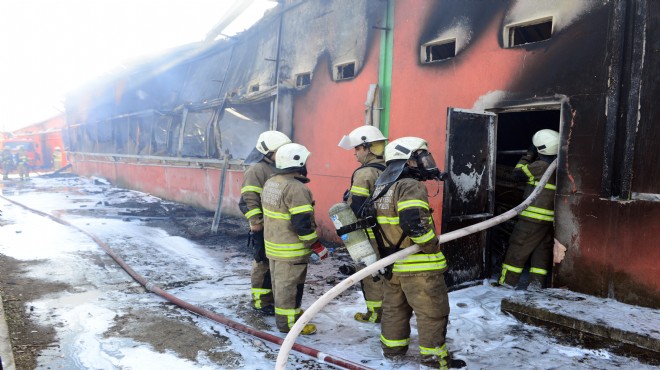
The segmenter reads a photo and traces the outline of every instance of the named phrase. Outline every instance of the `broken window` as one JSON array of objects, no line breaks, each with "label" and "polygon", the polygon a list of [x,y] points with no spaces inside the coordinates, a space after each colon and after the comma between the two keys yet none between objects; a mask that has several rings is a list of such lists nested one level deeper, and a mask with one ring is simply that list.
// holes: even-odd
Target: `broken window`
[{"label": "broken window", "polygon": [[219,123],[221,144],[222,152],[228,149],[233,158],[245,158],[255,146],[259,134],[270,128],[271,100],[262,102],[250,104],[231,105],[225,108]]},{"label": "broken window", "polygon": [[137,152],[139,136],[139,127],[138,129],[139,122],[139,118],[134,116],[128,117],[128,126],[129,128],[127,142],[126,153],[133,155],[138,154]]},{"label": "broken window", "polygon": [[95,152],[96,143],[97,139],[97,123],[92,123],[90,124],[86,124],[82,130],[80,130],[81,135],[82,151],[85,152]]},{"label": "broken window", "polygon": [[120,154],[127,154],[126,146],[127,146],[129,128],[128,123],[128,119],[125,117],[121,118],[116,118],[112,119],[113,136],[115,149],[115,153]]},{"label": "broken window", "polygon": [[536,20],[522,24],[507,26],[508,34],[508,47],[512,47],[546,40],[550,39],[552,35],[552,18],[543,18],[545,19]]},{"label": "broken window", "polygon": [[77,124],[76,126],[72,126],[72,147],[76,146],[75,147],[75,151],[84,151],[83,146],[84,148],[83,133],[85,129],[85,125],[81,124]]},{"label": "broken window", "polygon": [[167,152],[166,154],[170,156],[178,156],[179,148],[179,139],[181,135],[181,131],[182,117],[181,115],[175,115],[172,120],[170,130],[168,137]]},{"label": "broken window", "polygon": [[208,109],[203,111],[189,111],[186,116],[186,120],[183,133],[183,144],[181,150],[181,155],[187,157],[197,157],[202,158],[206,157],[206,141],[207,131],[213,117],[213,110]]},{"label": "broken window", "polygon": [[97,127],[98,147],[98,151],[102,153],[110,153],[114,152],[114,147],[113,142],[111,121],[107,120],[100,123]]},{"label": "broken window", "polygon": [[170,126],[173,117],[164,115],[157,118],[155,124],[153,128],[153,134],[152,155],[162,156],[167,155],[168,139],[169,138]]},{"label": "broken window", "polygon": [[212,123],[209,131],[208,144],[208,158],[220,158],[222,151],[221,142],[222,138],[220,128],[218,116],[219,116],[221,107],[214,111],[214,115],[212,119]]},{"label": "broken window", "polygon": [[303,73],[296,75],[296,87],[300,88],[303,87],[307,86],[311,84],[311,73]]},{"label": "broken window", "polygon": [[144,155],[149,155],[151,151],[152,133],[154,118],[152,113],[135,118],[137,119],[138,125],[137,130],[138,128],[138,143],[137,154]]},{"label": "broken window", "polygon": [[424,63],[430,63],[447,59],[455,57],[456,53],[456,42],[455,38],[450,40],[444,40],[423,45],[422,48],[422,58]]},{"label": "broken window", "polygon": [[335,79],[336,81],[348,79],[355,77],[355,62],[352,62],[344,64],[340,65],[337,65],[335,69],[335,74],[336,72]]}]

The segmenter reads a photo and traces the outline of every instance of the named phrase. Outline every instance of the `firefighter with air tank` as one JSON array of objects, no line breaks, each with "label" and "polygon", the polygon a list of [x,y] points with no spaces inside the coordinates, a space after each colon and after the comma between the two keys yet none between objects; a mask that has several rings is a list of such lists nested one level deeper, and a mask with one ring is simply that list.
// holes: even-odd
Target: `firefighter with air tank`
[{"label": "firefighter with air tank", "polygon": [[[376,180],[385,168],[384,152],[386,139],[380,130],[374,126],[364,125],[355,129],[343,137],[338,146],[346,150],[354,150],[354,154],[357,160],[361,165],[352,173],[350,187],[344,195],[344,201],[348,204],[355,215],[360,215],[362,207],[373,191]],[[360,281],[367,309],[367,313],[359,312],[355,313],[354,319],[361,322],[370,322],[377,323],[381,321],[383,290],[382,278],[369,276]],[[376,261],[379,257],[378,246],[373,231],[368,227],[366,230]],[[350,265],[345,265],[340,268],[341,273],[350,274],[355,273],[355,268]]]},{"label": "firefighter with air tank", "polygon": [[422,359],[422,364],[442,369],[465,367],[465,361],[452,358],[445,342],[449,312],[448,292],[443,275],[447,268],[447,263],[440,246],[428,200],[428,192],[423,182],[429,180],[441,181],[444,176],[438,168],[425,140],[417,137],[403,137],[389,143],[385,149],[386,170],[378,178],[372,199],[379,232],[387,245],[381,253],[384,257],[415,244],[419,245],[421,251],[395,262],[389,268],[384,285],[383,313],[381,323],[381,346],[385,357],[396,360],[406,354],[410,341],[410,320],[414,311],[417,321],[419,349]]}]

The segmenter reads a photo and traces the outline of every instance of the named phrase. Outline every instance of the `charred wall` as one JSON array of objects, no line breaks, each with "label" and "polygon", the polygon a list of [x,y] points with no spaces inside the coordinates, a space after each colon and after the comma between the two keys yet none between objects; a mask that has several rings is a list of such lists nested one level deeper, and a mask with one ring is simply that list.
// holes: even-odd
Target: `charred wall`
[{"label": "charred wall", "polygon": [[[448,0],[433,2],[419,1],[404,5],[396,3],[391,136],[415,135],[427,138],[436,154],[444,151],[447,108],[452,107],[503,112],[512,110],[541,109],[549,106],[561,108],[561,145],[556,208],[556,237],[569,248],[566,260],[556,268],[555,284],[579,291],[614,298],[628,303],[658,306],[658,284],[660,273],[653,261],[657,261],[659,246],[657,204],[658,150],[659,125],[650,124],[657,116],[656,108],[648,104],[657,97],[658,60],[650,55],[657,54],[658,5],[644,0],[596,1],[510,1],[470,2]],[[508,26],[552,19],[552,36],[548,39],[512,47],[506,31]],[[421,45],[454,38],[456,55],[430,64],[419,57]],[[419,27],[412,26],[415,19],[425,19]],[[421,85],[420,81],[437,81]]]}]

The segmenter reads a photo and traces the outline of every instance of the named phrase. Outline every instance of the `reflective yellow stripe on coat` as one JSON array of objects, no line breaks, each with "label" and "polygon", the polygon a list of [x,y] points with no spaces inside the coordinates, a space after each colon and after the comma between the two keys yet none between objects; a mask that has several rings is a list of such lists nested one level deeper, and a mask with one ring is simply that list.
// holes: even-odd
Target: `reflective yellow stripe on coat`
[{"label": "reflective yellow stripe on coat", "polygon": [[[531,185],[536,186],[539,184],[539,181],[536,181],[534,175],[530,172],[527,164],[518,164],[515,168],[520,168],[527,176],[529,180],[527,183]],[[545,189],[552,190],[556,190],[556,185],[548,183],[544,186]]]},{"label": "reflective yellow stripe on coat", "polygon": [[311,253],[310,249],[306,248],[302,242],[300,243],[280,244],[271,242],[265,239],[265,244],[266,254],[276,257],[295,259],[296,258],[308,255]]},{"label": "reflective yellow stripe on coat", "polygon": [[447,265],[445,257],[441,251],[435,254],[425,254],[421,253],[413,254],[405,258],[395,262],[392,271],[401,273],[410,272],[433,271],[446,269]]}]

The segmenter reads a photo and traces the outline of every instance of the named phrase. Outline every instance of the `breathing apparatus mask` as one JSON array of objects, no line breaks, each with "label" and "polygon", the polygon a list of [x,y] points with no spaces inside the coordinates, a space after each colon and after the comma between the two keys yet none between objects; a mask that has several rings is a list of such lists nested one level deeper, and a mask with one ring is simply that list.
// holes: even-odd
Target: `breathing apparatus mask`
[{"label": "breathing apparatus mask", "polygon": [[444,180],[446,174],[441,172],[436,164],[434,159],[431,153],[425,150],[419,150],[414,154],[412,155],[410,159],[415,160],[417,167],[410,166],[406,166],[408,174],[412,177],[421,181],[434,180]]}]

